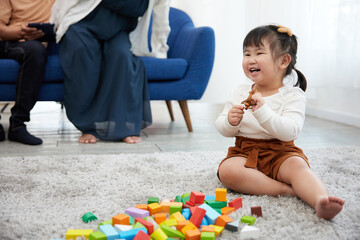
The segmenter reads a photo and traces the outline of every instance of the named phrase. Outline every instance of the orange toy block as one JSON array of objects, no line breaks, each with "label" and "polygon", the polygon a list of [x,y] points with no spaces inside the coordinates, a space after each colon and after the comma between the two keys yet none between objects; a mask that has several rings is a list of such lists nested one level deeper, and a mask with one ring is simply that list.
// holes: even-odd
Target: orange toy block
[{"label": "orange toy block", "polygon": [[221,214],[224,215],[228,215],[236,210],[234,209],[236,208],[230,207],[224,207],[222,208],[221,209]]},{"label": "orange toy block", "polygon": [[191,229],[186,231],[185,236],[185,240],[200,240],[201,238],[201,233],[196,227],[195,229]]},{"label": "orange toy block", "polygon": [[115,224],[126,225],[130,225],[130,219],[128,215],[124,214],[120,214],[115,216],[112,218],[112,225],[114,226]]},{"label": "orange toy block", "polygon": [[235,211],[240,208],[242,208],[242,198],[237,198],[233,200],[228,203],[228,206],[231,207],[235,208]]},{"label": "orange toy block", "polygon": [[197,228],[192,222],[188,221],[187,223],[181,230],[181,231],[184,235],[188,230],[197,229]]},{"label": "orange toy block", "polygon": [[148,204],[148,209],[150,213],[150,215],[154,215],[156,213],[160,213],[162,212],[162,208],[161,205],[160,205],[157,203],[150,203],[152,204]]},{"label": "orange toy block", "polygon": [[180,231],[181,231],[183,227],[184,227],[188,224],[189,220],[184,220],[186,221],[178,221],[176,227],[177,230]]},{"label": "orange toy block", "polygon": [[224,202],[227,201],[227,192],[226,188],[216,188],[216,194],[215,199],[216,201],[220,201]]},{"label": "orange toy block", "polygon": [[157,224],[159,224],[167,219],[167,217],[166,213],[155,213],[154,215],[154,219]]},{"label": "orange toy block", "polygon": [[234,220],[227,215],[222,215],[218,217],[215,222],[215,225],[223,227],[225,227],[226,224],[233,221]]},{"label": "orange toy block", "polygon": [[146,204],[138,204],[140,205],[136,205],[136,209],[137,208],[144,210],[147,210],[148,212],[148,205]]},{"label": "orange toy block", "polygon": [[206,210],[202,208],[196,208],[190,219],[191,222],[198,228],[199,228],[202,221],[205,216],[206,212]]},{"label": "orange toy block", "polygon": [[162,212],[167,213],[171,214],[170,213],[170,206],[180,206],[182,210],[183,204],[180,202],[161,202],[160,205],[162,209]]},{"label": "orange toy block", "polygon": [[202,225],[201,231],[204,232],[215,232],[215,227],[213,226],[208,226],[204,225],[203,227]]}]

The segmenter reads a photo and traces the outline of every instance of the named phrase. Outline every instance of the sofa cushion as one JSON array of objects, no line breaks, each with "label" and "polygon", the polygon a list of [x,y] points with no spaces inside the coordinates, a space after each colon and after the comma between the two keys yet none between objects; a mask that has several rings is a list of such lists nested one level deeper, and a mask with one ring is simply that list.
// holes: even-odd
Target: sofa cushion
[{"label": "sofa cushion", "polygon": [[[183,78],[187,69],[188,65],[187,60],[179,58],[167,59],[159,59],[151,57],[141,57],[146,69],[147,76],[149,81],[156,80],[175,80]],[[18,73],[20,66],[15,60],[9,59],[0,59],[0,82],[7,83],[15,83],[17,78]],[[64,75],[61,69],[58,55],[50,55],[48,58],[48,63],[46,67],[45,82],[59,82],[63,81]]]}]

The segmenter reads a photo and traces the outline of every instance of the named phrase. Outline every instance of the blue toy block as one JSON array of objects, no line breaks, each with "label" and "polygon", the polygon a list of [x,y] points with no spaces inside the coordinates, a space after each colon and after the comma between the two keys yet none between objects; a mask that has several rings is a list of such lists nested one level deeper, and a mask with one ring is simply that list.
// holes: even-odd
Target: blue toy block
[{"label": "blue toy block", "polygon": [[206,201],[211,200],[215,200],[216,198],[216,196],[208,195],[206,195],[205,200]]},{"label": "blue toy block", "polygon": [[215,224],[216,219],[221,215],[222,214],[220,214],[215,210],[207,204],[203,203],[205,204],[200,205],[199,207],[204,209],[206,210],[206,214],[205,216],[207,219],[210,225],[211,224]]},{"label": "blue toy block", "polygon": [[146,228],[137,228],[135,229],[134,229],[126,231],[122,231],[118,233],[118,238],[126,240],[132,240],[136,235],[139,231],[144,231],[147,235],[148,233],[148,232]]},{"label": "blue toy block", "polygon": [[106,235],[107,239],[108,240],[113,240],[118,239],[118,233],[115,228],[111,225],[101,225],[99,228],[100,231]]},{"label": "blue toy block", "polygon": [[186,220],[189,220],[191,216],[191,213],[189,208],[185,208],[182,210],[182,214]]},{"label": "blue toy block", "polygon": [[206,226],[210,225],[209,222],[205,216],[202,220],[201,224],[199,225],[202,226]]}]

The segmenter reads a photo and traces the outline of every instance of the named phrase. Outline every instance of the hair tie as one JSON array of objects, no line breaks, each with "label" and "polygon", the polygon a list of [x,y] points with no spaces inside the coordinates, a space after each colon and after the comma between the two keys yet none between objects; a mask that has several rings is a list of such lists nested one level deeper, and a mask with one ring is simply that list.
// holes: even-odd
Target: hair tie
[{"label": "hair tie", "polygon": [[281,33],[288,33],[286,34],[290,37],[292,36],[292,32],[290,28],[280,25],[278,25],[278,27],[277,31]]}]

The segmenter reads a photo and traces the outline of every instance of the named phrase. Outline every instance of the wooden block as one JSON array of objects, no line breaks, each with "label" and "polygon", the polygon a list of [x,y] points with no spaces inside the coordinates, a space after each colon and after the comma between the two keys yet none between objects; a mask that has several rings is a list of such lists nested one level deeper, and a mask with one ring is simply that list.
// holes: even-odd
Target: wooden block
[{"label": "wooden block", "polygon": [[262,217],[262,210],[261,206],[253,206],[255,207],[251,207],[251,215],[254,215],[258,217]]},{"label": "wooden block", "polygon": [[197,228],[192,222],[188,221],[186,225],[181,229],[181,231],[183,234],[187,234],[186,233],[188,230],[197,229]]},{"label": "wooden block", "polygon": [[135,236],[133,239],[134,240],[150,240],[151,238],[150,236],[143,231],[139,231]]},{"label": "wooden block", "polygon": [[215,227],[213,226],[202,226],[201,229],[202,232],[215,232]]},{"label": "wooden block", "polygon": [[201,236],[201,232],[196,228],[194,229],[190,229],[185,232],[185,239],[188,240],[200,240]]},{"label": "wooden block", "polygon": [[151,235],[151,239],[152,238],[155,240],[166,240],[168,237],[160,227],[154,231]]},{"label": "wooden block", "polygon": [[138,222],[142,224],[144,227],[145,225],[145,227],[150,235],[154,232],[154,225],[147,221],[142,218],[138,218],[140,217],[136,218],[135,219],[136,224]]},{"label": "wooden block", "polygon": [[235,220],[237,221],[230,222],[226,224],[225,229],[232,231],[238,231],[239,229],[239,224],[240,220]]},{"label": "wooden block", "polygon": [[235,208],[235,211],[240,208],[242,208],[242,198],[237,198],[233,200],[228,203],[228,206],[231,207]]},{"label": "wooden block", "polygon": [[204,203],[205,198],[205,194],[204,194],[201,192],[197,191],[193,191],[192,193],[191,191],[189,202],[190,202],[195,205],[196,204],[200,204]]},{"label": "wooden block", "polygon": [[157,197],[149,197],[148,200],[148,204],[155,203],[159,203],[159,198]]},{"label": "wooden block", "polygon": [[148,204],[148,208],[150,215],[154,215],[156,213],[160,213],[162,212],[162,208],[160,204],[156,203],[150,203],[152,204]]},{"label": "wooden block", "polygon": [[255,239],[259,238],[260,234],[260,232],[258,228],[250,226],[244,226],[241,231],[240,234],[241,239]]},{"label": "wooden block", "polygon": [[118,235],[119,236],[115,239],[134,239],[137,234],[141,231],[145,232],[146,234],[147,232],[146,228],[136,228],[138,229],[134,229],[127,231],[119,232]]},{"label": "wooden block", "polygon": [[201,232],[201,240],[215,240],[215,232]]},{"label": "wooden block", "polygon": [[107,240],[107,238],[105,234],[99,231],[95,232],[94,232],[89,235],[89,240]]},{"label": "wooden block", "polygon": [[223,227],[225,227],[226,224],[233,221],[234,220],[227,215],[222,215],[218,217],[215,222],[215,225]]},{"label": "wooden block", "polygon": [[66,238],[64,239],[71,239],[75,240],[78,237],[82,237],[82,236],[86,238],[87,239],[89,239],[89,236],[92,232],[93,234],[93,229],[68,229],[66,233]]},{"label": "wooden block", "polygon": [[167,218],[167,214],[165,213],[155,213],[154,215],[154,219],[157,224],[159,224],[166,220]]},{"label": "wooden block", "polygon": [[118,233],[112,225],[104,225],[100,226],[99,230],[106,235],[107,239],[108,240],[113,240],[118,238]]},{"label": "wooden block", "polygon": [[161,227],[161,228],[168,237],[176,237],[182,239],[186,238],[185,237],[183,233],[168,226],[164,225],[162,226]]},{"label": "wooden block", "polygon": [[256,218],[251,216],[244,216],[241,218],[241,222],[246,223],[250,225],[253,225],[255,222]]},{"label": "wooden block", "polygon": [[216,194],[215,198],[216,196],[215,200],[218,201],[226,202],[227,200],[227,192],[226,188],[216,188]]},{"label": "wooden block", "polygon": [[192,215],[190,219],[191,222],[198,228],[199,228],[202,221],[205,216],[206,212],[206,210],[202,208],[196,208],[196,209]]},{"label": "wooden block", "polygon": [[210,224],[214,224],[216,220],[220,215],[219,213],[208,205],[207,204],[203,204],[198,207],[201,208],[202,208],[206,210],[206,215],[205,215],[209,223]]},{"label": "wooden block", "polygon": [[143,209],[144,210],[148,210],[148,205],[146,204],[140,204],[135,206],[137,207],[135,208]]},{"label": "wooden block", "polygon": [[112,218],[112,226],[114,226],[116,224],[126,225],[130,225],[130,219],[128,215],[124,214],[120,214],[115,216]]},{"label": "wooden block", "polygon": [[221,209],[221,214],[224,215],[228,215],[236,210],[234,209],[236,208],[230,207],[224,207],[222,208]]},{"label": "wooden block", "polygon": [[172,214],[169,218],[170,219],[174,219],[178,222],[180,221],[184,221],[186,220],[184,216],[179,212],[176,212]]},{"label": "wooden block", "polygon": [[127,231],[133,229],[133,226],[131,225],[125,225],[119,224],[115,224],[114,227],[116,230],[116,231],[120,232],[121,231]]},{"label": "wooden block", "polygon": [[224,229],[225,228],[220,226],[214,225],[210,225],[208,226],[213,226],[215,229],[215,235],[218,236]]},{"label": "wooden block", "polygon": [[181,231],[183,227],[184,227],[188,224],[189,220],[184,220],[186,221],[179,221],[176,226],[176,229],[179,231]]},{"label": "wooden block", "polygon": [[125,213],[133,217],[134,218],[139,217],[144,218],[149,216],[149,211],[147,211],[145,210],[132,207],[127,209],[126,208]]}]

